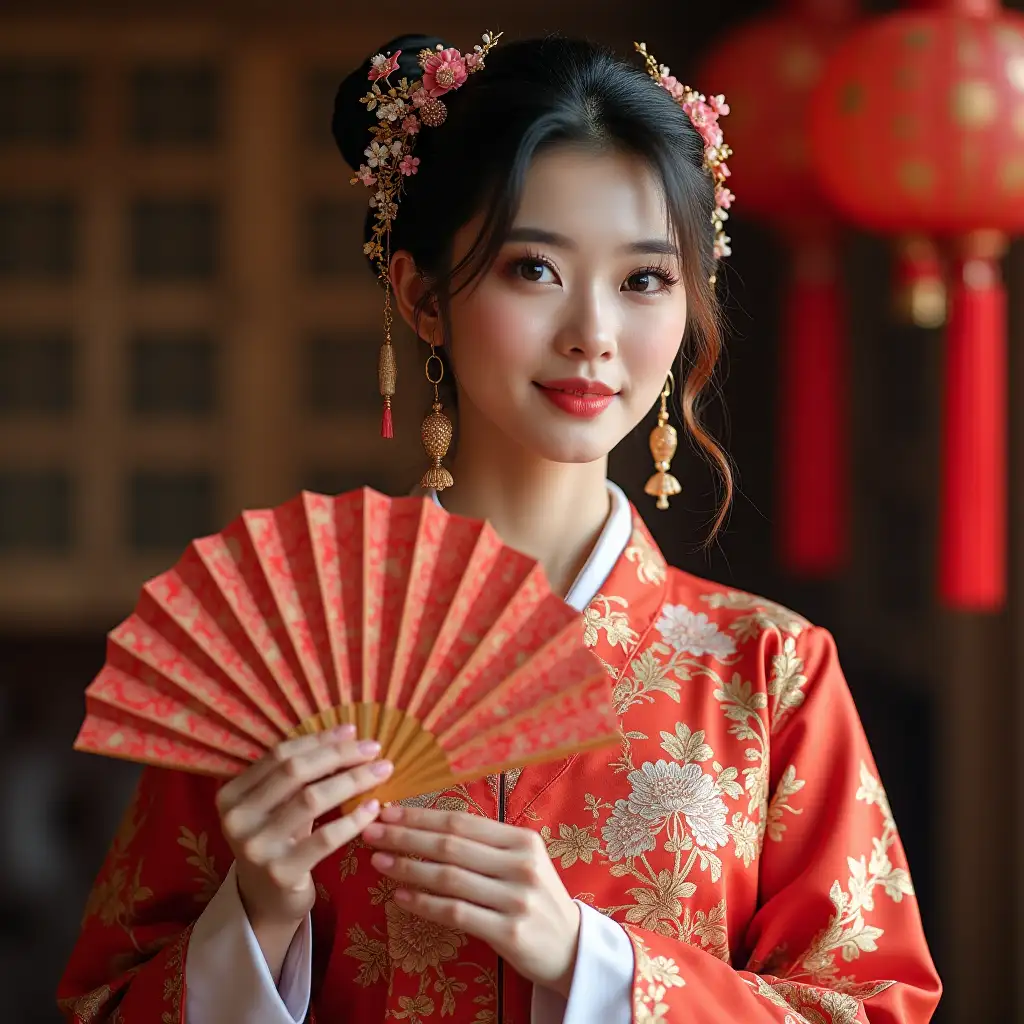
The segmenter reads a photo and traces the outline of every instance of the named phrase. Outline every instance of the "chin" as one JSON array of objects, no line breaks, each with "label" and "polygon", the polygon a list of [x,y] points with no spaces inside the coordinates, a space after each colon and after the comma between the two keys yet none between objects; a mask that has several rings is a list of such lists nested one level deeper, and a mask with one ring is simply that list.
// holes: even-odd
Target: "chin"
[{"label": "chin", "polygon": [[602,436],[605,432],[594,431],[594,437],[569,437],[565,431],[558,436],[549,435],[542,438],[524,439],[524,445],[546,461],[563,464],[587,464],[606,457],[618,441],[608,436]]}]

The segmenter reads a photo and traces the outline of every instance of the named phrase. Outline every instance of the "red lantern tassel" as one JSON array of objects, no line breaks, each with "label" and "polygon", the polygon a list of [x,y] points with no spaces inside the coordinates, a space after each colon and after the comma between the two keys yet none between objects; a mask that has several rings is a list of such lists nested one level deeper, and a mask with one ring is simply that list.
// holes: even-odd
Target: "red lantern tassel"
[{"label": "red lantern tassel", "polygon": [[846,414],[846,354],[841,316],[838,256],[832,240],[794,241],[794,267],[784,309],[780,401],[779,542],[783,569],[798,577],[827,579],[840,571],[846,562],[848,547],[847,445]]},{"label": "red lantern tassel", "polygon": [[957,610],[996,611],[1005,603],[1007,588],[1007,391],[1006,295],[997,263],[1006,242],[995,232],[972,234],[954,266],[945,359],[942,493],[940,512],[939,591],[941,602]]},{"label": "red lantern tassel", "polygon": [[384,405],[382,419],[381,436],[386,439],[393,439],[393,421],[390,400],[387,400]]}]

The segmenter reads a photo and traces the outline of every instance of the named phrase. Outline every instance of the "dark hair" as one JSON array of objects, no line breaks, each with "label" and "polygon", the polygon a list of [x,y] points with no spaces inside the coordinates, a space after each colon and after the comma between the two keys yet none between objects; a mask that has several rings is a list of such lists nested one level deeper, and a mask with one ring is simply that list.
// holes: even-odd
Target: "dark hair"
[{"label": "dark hair", "polygon": [[[664,185],[670,219],[678,237],[689,319],[682,357],[684,367],[681,407],[688,432],[722,475],[725,494],[710,535],[714,538],[727,513],[734,486],[728,458],[699,422],[698,401],[714,372],[722,346],[719,308],[710,277],[715,273],[713,214],[715,201],[713,181],[703,168],[703,140],[673,98],[649,77],[640,63],[627,64],[605,49],[588,42],[550,37],[499,44],[487,55],[486,68],[471,76],[460,89],[443,97],[449,114],[443,127],[422,131],[415,142],[420,172],[407,180],[391,232],[391,251],[409,250],[437,302],[443,324],[450,294],[463,289],[491,266],[514,220],[531,160],[542,150],[560,142],[600,149],[612,147],[639,155],[649,163]],[[367,93],[370,59],[340,84],[331,128],[340,151],[354,170],[362,163],[375,117],[358,100]],[[402,51],[396,78],[419,79],[418,51],[444,42],[427,36],[403,36],[385,45],[380,52]],[[457,266],[451,266],[453,234],[483,210],[484,222],[475,244]],[[365,232],[368,239],[372,219],[368,213]]]}]

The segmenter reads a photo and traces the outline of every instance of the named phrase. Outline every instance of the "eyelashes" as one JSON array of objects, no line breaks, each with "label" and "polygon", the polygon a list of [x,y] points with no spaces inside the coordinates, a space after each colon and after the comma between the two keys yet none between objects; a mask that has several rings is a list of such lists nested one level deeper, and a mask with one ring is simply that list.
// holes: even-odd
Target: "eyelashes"
[{"label": "eyelashes", "polygon": [[[671,289],[679,283],[680,278],[667,263],[654,263],[634,269],[625,279],[623,290],[637,294],[654,295]],[[527,251],[525,254],[512,260],[509,265],[510,276],[531,283],[543,283],[544,271],[548,272],[557,278],[557,269],[551,260],[539,252]],[[651,289],[629,286],[631,282],[650,277],[656,278],[662,283],[662,288]],[[538,268],[543,268],[538,274]]]}]

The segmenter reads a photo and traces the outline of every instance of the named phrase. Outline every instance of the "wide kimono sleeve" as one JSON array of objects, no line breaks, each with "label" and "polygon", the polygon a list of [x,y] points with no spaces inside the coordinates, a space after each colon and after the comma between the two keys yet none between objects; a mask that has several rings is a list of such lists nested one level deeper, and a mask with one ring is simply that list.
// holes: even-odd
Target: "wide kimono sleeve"
[{"label": "wide kimono sleeve", "polygon": [[177,1024],[183,1020],[186,954],[192,926],[220,886],[233,861],[221,831],[215,805],[217,780],[149,767],[144,772],[87,902],[80,933],[58,989],[58,1004],[67,1021],[77,1024]]},{"label": "wide kimono sleeve", "polygon": [[732,965],[701,949],[651,931],[626,926],[634,947],[633,1019],[636,1023],[711,1024],[732,1020],[753,1024],[853,1024],[926,1024],[939,1001],[941,987],[926,944],[904,852],[830,634],[813,626],[764,650],[768,693],[750,698],[771,733],[769,788],[763,812],[758,907]]}]

